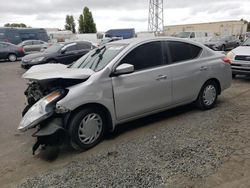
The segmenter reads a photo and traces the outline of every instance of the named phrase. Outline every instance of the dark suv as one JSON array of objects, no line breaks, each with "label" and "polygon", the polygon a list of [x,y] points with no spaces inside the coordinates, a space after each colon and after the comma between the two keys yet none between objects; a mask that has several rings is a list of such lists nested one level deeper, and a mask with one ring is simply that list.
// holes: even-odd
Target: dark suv
[{"label": "dark suv", "polygon": [[78,42],[61,43],[57,43],[51,46],[47,49],[42,52],[31,54],[26,56],[22,58],[22,67],[25,68],[29,68],[34,65],[49,63],[53,63],[70,64],[78,59],[87,53],[92,49],[96,47],[90,42],[82,41],[76,41]]}]

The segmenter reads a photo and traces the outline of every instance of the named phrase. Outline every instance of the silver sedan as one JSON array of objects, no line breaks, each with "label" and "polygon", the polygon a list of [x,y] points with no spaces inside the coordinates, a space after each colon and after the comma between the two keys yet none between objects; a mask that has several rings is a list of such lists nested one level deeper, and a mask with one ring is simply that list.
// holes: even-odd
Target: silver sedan
[{"label": "silver sedan", "polygon": [[62,140],[64,135],[69,135],[72,146],[77,149],[87,149],[96,145],[102,138],[105,132],[114,130],[116,125],[169,109],[178,106],[190,103],[195,102],[200,109],[205,110],[211,109],[215,106],[217,98],[224,90],[230,87],[232,78],[231,68],[228,60],[223,55],[208,48],[200,44],[183,39],[173,38],[152,38],[148,39],[137,39],[123,40],[109,43],[99,48],[92,50],[70,66],[55,64],[40,65],[33,67],[22,76],[26,79],[33,81],[26,92],[29,101],[32,101],[24,112],[24,116],[19,126],[19,130],[23,131],[33,128],[38,127],[36,134],[38,141],[33,149],[35,150],[40,144],[45,145],[49,145],[58,144],[57,141]]}]

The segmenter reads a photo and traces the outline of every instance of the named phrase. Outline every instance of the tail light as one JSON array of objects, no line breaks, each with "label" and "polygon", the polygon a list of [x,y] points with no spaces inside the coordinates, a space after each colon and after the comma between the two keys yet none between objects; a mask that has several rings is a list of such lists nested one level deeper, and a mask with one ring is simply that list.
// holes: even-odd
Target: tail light
[{"label": "tail light", "polygon": [[20,53],[24,53],[24,49],[22,48],[18,48],[18,50]]},{"label": "tail light", "polygon": [[232,63],[231,59],[227,58],[229,57],[225,57],[222,59],[224,63],[232,64],[230,63]]}]

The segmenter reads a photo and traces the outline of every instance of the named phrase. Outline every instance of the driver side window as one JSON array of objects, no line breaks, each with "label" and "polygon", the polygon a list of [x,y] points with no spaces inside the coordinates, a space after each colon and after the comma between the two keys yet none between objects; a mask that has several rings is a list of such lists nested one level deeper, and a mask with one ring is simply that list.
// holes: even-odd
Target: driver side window
[{"label": "driver side window", "polygon": [[120,64],[124,64],[125,63],[133,65],[135,71],[146,69],[163,65],[163,58],[161,42],[157,41],[158,42],[150,42],[139,46],[134,49],[127,55],[125,57],[121,62]]}]

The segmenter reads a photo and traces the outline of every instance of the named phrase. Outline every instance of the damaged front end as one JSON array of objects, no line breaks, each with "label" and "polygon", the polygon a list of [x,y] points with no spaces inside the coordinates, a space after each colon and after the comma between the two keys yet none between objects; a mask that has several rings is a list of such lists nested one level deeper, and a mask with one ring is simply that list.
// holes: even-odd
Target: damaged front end
[{"label": "damaged front end", "polygon": [[56,103],[61,99],[67,94],[67,90],[64,90],[60,89],[62,90],[57,90],[52,92],[38,101],[33,105],[31,107],[25,114],[22,119],[19,125],[18,130],[22,131],[23,132],[33,128],[38,127],[38,131],[32,136],[34,136],[38,138],[36,143],[33,148],[33,155],[35,151],[40,145],[50,145],[61,144],[59,140],[63,139],[66,135],[66,132],[63,125],[63,121],[64,117],[60,114],[56,114]]},{"label": "damaged front end", "polygon": [[[37,130],[32,136],[37,137],[37,141],[33,148],[33,155],[40,145],[47,146],[53,146],[62,144],[67,139],[68,135],[66,128],[68,118],[70,114],[70,110],[64,107],[56,105],[58,101],[59,101],[67,95],[69,87],[79,84],[87,80],[91,76],[92,72],[88,70],[73,70],[68,69],[64,66],[59,66],[59,68],[55,70],[55,65],[43,65],[39,66],[36,66],[25,73],[23,77],[29,80],[28,87],[25,92],[27,100],[27,105],[22,113],[23,117],[17,129],[23,132],[33,128],[37,128]],[[40,66],[40,72],[38,69]]]}]

